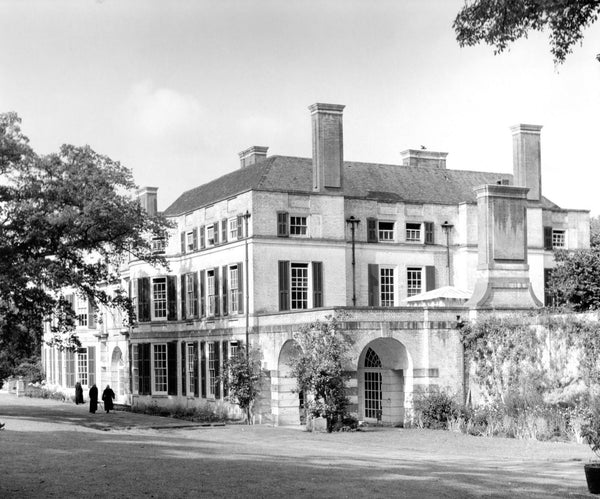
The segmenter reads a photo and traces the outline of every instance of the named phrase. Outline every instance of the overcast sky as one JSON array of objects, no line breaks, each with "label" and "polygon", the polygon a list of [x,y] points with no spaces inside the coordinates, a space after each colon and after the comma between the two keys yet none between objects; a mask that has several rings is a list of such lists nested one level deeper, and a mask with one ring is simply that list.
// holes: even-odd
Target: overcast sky
[{"label": "overcast sky", "polygon": [[38,153],[55,152],[62,143],[86,144],[131,168],[138,185],[159,186],[159,209],[163,210],[183,192],[240,167],[237,153],[252,145],[269,146],[269,154],[311,157],[310,103],[321,102],[344,104],[344,150],[345,160],[400,164],[400,150],[419,147],[448,152],[448,168],[512,173],[512,145],[509,127],[517,123],[542,124],[542,181],[544,194],[562,207],[588,209],[600,215],[599,179],[600,63],[594,58],[600,51],[600,22],[587,31],[583,46],[577,46],[565,64],[555,69],[545,34],[535,34],[513,46],[509,52],[494,57],[492,47],[459,48],[451,24],[464,0],[195,0],[191,1],[125,0],[24,1],[0,0],[0,111],[17,111],[23,121],[23,129]]}]

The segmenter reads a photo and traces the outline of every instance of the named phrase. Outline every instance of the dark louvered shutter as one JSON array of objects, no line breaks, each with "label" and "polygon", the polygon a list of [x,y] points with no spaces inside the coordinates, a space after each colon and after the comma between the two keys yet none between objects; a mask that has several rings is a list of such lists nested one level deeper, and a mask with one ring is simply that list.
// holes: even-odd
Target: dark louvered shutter
[{"label": "dark louvered shutter", "polygon": [[181,341],[181,368],[182,390],[182,396],[187,396],[187,372],[186,370],[187,366],[186,343]]},{"label": "dark louvered shutter", "polygon": [[433,222],[424,222],[424,228],[425,238],[424,240],[425,244],[434,244],[434,226]]},{"label": "dark louvered shutter", "polygon": [[289,269],[290,261],[278,261],[279,281],[279,310],[284,311],[289,310],[290,306],[289,301]]},{"label": "dark louvered shutter", "polygon": [[226,218],[222,220],[221,224],[221,228],[222,238],[221,236],[222,243],[226,243],[228,240],[228,222]]},{"label": "dark louvered shutter", "polygon": [[198,235],[197,230],[195,227],[192,231],[192,243],[193,249],[194,251],[198,250]]},{"label": "dark louvered shutter", "polygon": [[313,308],[323,307],[323,266],[322,262],[312,262],[313,293]]},{"label": "dark louvered shutter", "polygon": [[133,345],[129,342],[128,348],[130,361],[129,365],[131,369],[131,374],[129,378],[129,392],[135,394],[139,393],[138,385],[139,381],[139,373],[137,361],[138,355],[138,344]]},{"label": "dark louvered shutter", "polygon": [[194,377],[194,396],[199,398],[200,382],[200,373],[199,350],[199,343],[195,342],[193,345],[193,360],[194,358],[193,364],[195,367],[193,375]]},{"label": "dark louvered shutter", "polygon": [[88,328],[91,329],[95,329],[96,327],[96,308],[92,296],[88,297]]},{"label": "dark louvered shutter", "polygon": [[377,226],[377,219],[371,218],[367,218],[367,242],[372,242],[370,243],[376,242],[378,241]]},{"label": "dark louvered shutter", "polygon": [[214,244],[215,246],[219,244],[219,223],[217,222],[216,221],[213,225],[213,232]]},{"label": "dark louvered shutter", "polygon": [[379,306],[379,266],[375,264],[368,264],[368,306]]},{"label": "dark louvered shutter", "polygon": [[426,266],[425,269],[425,281],[426,287],[425,291],[429,291],[435,289],[436,287],[435,271],[435,267],[433,266]]},{"label": "dark louvered shutter", "polygon": [[202,317],[206,316],[206,310],[205,306],[206,302],[205,285],[205,271],[201,269],[200,274],[199,298],[200,306],[200,316]]},{"label": "dark louvered shutter", "polygon": [[547,250],[551,250],[553,249],[552,236],[552,227],[544,227],[544,249]]},{"label": "dark louvered shutter", "polygon": [[167,276],[167,301],[168,305],[167,316],[167,320],[172,321],[177,320],[177,276]]},{"label": "dark louvered shutter", "polygon": [[88,386],[93,386],[96,382],[96,348],[92,346],[88,348]]},{"label": "dark louvered shutter", "polygon": [[238,239],[242,239],[243,237],[243,228],[244,230],[243,223],[243,216],[241,215],[237,215],[237,237]]},{"label": "dark louvered shutter", "polygon": [[221,373],[221,369],[220,354],[219,350],[220,342],[216,341],[214,343],[214,368],[215,374],[214,387],[215,399],[221,399],[221,389],[220,391],[221,383],[220,377]]},{"label": "dark louvered shutter", "polygon": [[206,380],[206,342],[202,341],[200,344],[200,359],[199,368],[200,366],[199,380],[201,388],[201,397],[207,399]]},{"label": "dark louvered shutter", "polygon": [[181,232],[180,234],[181,248],[181,253],[185,254],[186,252],[186,234],[185,232]]},{"label": "dark louvered shutter", "polygon": [[245,294],[244,293],[244,282],[243,263],[239,261],[237,265],[238,279],[238,313],[243,313],[245,304],[244,303]]},{"label": "dark louvered shutter", "polygon": [[222,311],[222,315],[225,316],[228,314],[228,304],[227,295],[228,289],[227,291],[228,283],[228,267],[223,265],[222,270],[222,282],[221,287],[222,291],[221,295]]},{"label": "dark louvered shutter", "polygon": [[191,317],[198,317],[198,273],[194,272],[192,275],[193,295],[193,299],[191,304],[192,308],[189,312]]},{"label": "dark louvered shutter", "polygon": [[199,231],[200,249],[205,249],[206,245],[205,236],[205,228],[204,226],[200,226],[198,230]]},{"label": "dark louvered shutter", "polygon": [[168,342],[167,345],[167,391],[168,395],[177,395],[177,342]]},{"label": "dark louvered shutter", "polygon": [[144,277],[142,278],[138,278],[138,320],[141,322],[150,322],[150,277]]},{"label": "dark louvered shutter", "polygon": [[288,223],[289,215],[287,212],[277,212],[277,237],[289,237],[289,221]]},{"label": "dark louvered shutter", "polygon": [[215,305],[214,306],[214,313],[215,317],[220,315],[219,301],[220,303],[219,296],[220,292],[219,283],[220,283],[219,276],[219,268],[217,267],[213,269],[214,271],[214,301]]},{"label": "dark louvered shutter", "polygon": [[[223,361],[222,376],[223,378],[227,376],[227,371],[229,356],[229,341],[223,341],[222,346],[223,356]],[[223,398],[225,399],[229,396],[229,391],[227,383],[223,381]]]},{"label": "dark louvered shutter", "polygon": [[[186,305],[186,275],[184,274],[185,275],[181,275],[181,283],[180,287],[181,291],[181,316],[182,320],[185,320],[187,316]],[[190,310],[190,314],[191,316],[191,312]]]},{"label": "dark louvered shutter", "polygon": [[139,391],[141,395],[150,395],[150,383],[151,377],[150,373],[151,359],[150,357],[151,353],[151,344],[149,343],[139,344],[139,366],[140,386]]}]

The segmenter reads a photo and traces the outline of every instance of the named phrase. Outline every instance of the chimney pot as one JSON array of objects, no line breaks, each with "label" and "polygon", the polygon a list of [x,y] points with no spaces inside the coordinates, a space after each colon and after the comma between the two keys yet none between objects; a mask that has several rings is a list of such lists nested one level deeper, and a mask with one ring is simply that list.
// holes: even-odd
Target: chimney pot
[{"label": "chimney pot", "polygon": [[513,163],[514,185],[529,188],[527,199],[537,201],[541,200],[541,151],[540,142],[542,125],[519,124],[510,127],[513,137]]},{"label": "chimney pot", "polygon": [[157,206],[157,195],[158,187],[152,187],[147,186],[139,188],[137,192],[137,196],[143,209],[146,211],[149,216],[154,216],[158,213]]},{"label": "chimney pot", "polygon": [[343,184],[343,113],[344,105],[316,103],[309,107],[312,119],[313,155],[313,190],[322,192],[329,188],[340,189]]},{"label": "chimney pot", "polygon": [[424,149],[416,150],[418,149],[408,149],[400,152],[403,166],[419,166],[434,167],[444,169],[446,169],[446,158],[448,153],[444,152],[440,152]]},{"label": "chimney pot", "polygon": [[256,163],[258,163],[266,159],[267,155],[268,147],[260,146],[253,146],[239,153],[241,168],[245,168]]}]

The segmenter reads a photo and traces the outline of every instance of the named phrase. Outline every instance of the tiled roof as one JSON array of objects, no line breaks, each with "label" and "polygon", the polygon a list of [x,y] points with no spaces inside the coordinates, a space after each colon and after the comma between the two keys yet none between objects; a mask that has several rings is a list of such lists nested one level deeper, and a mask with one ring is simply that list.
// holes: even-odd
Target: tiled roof
[{"label": "tiled roof", "polygon": [[[493,184],[502,179],[512,180],[512,174],[455,170],[432,167],[392,165],[354,162],[344,162],[343,188],[339,191],[339,195],[383,201],[425,203],[453,205],[464,202],[475,202],[474,188],[480,185]],[[168,216],[180,215],[238,194],[252,190],[312,193],[312,159],[281,156],[272,156],[261,162],[232,172],[203,185],[185,192],[163,213]],[[543,198],[542,203],[543,208],[558,209],[557,205]]]}]

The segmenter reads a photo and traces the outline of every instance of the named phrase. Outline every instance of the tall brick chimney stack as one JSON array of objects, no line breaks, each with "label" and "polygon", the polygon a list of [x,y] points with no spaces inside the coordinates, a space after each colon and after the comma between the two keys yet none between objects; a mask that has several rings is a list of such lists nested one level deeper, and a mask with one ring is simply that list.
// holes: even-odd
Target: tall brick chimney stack
[{"label": "tall brick chimney stack", "polygon": [[246,167],[262,161],[266,159],[267,155],[268,147],[260,146],[253,146],[239,153],[240,160],[241,164],[241,169]]},{"label": "tall brick chimney stack", "polygon": [[142,206],[149,216],[155,216],[157,213],[157,195],[158,187],[153,187],[146,186],[140,188],[137,192],[137,196]]},{"label": "tall brick chimney stack", "polygon": [[343,113],[344,105],[316,103],[309,107],[312,118],[313,160],[313,190],[323,192],[330,188],[339,189],[343,186]]},{"label": "tall brick chimney stack", "polygon": [[526,124],[520,124],[510,127],[513,137],[513,162],[514,184],[516,186],[528,188],[527,199],[531,201],[539,201],[541,198],[541,154],[540,139],[542,126]]}]

